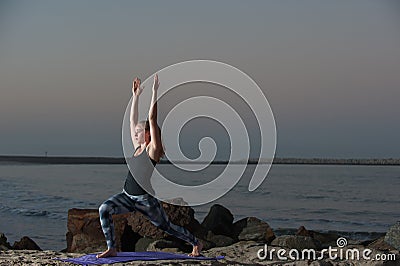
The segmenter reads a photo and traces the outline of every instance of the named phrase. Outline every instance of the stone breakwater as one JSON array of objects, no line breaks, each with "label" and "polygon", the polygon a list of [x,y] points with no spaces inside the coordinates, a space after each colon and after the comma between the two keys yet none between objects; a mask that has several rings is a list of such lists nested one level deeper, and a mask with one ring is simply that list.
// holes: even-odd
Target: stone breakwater
[{"label": "stone breakwater", "polygon": [[[187,206],[179,206],[163,203],[164,208],[171,221],[176,224],[185,227],[204,243],[204,249],[202,253],[206,256],[215,256],[222,255],[226,258],[217,262],[191,262],[185,261],[177,262],[177,265],[267,265],[271,263],[281,265],[348,265],[349,261],[355,265],[400,265],[400,221],[393,225],[383,237],[366,241],[359,241],[348,239],[346,245],[343,249],[357,249],[361,253],[367,249],[371,250],[370,258],[374,258],[378,255],[387,259],[379,261],[361,259],[333,259],[322,252],[329,247],[337,248],[340,235],[324,233],[308,230],[302,226],[293,235],[286,235],[276,236],[272,228],[265,222],[255,217],[249,217],[233,222],[234,218],[231,212],[221,205],[214,205],[201,223],[194,218],[194,210]],[[104,238],[99,222],[98,209],[69,209],[68,214],[67,235],[66,233],[67,248],[61,252],[51,251],[43,251],[29,238],[25,237],[11,246],[4,235],[0,235],[0,265],[64,265],[66,264],[52,259],[56,257],[76,257],[86,253],[102,252],[106,247]],[[121,251],[161,251],[183,253],[191,252],[191,246],[174,237],[168,235],[150,223],[142,214],[136,212],[113,216],[117,241],[117,248]],[[274,251],[279,250],[286,250],[286,255],[294,250],[300,252],[306,249],[315,249],[317,259],[298,259],[284,258]],[[171,264],[167,261],[156,262],[131,262],[123,265],[135,265],[148,264],[152,265]],[[262,248],[266,251],[268,256],[260,256]]]}]

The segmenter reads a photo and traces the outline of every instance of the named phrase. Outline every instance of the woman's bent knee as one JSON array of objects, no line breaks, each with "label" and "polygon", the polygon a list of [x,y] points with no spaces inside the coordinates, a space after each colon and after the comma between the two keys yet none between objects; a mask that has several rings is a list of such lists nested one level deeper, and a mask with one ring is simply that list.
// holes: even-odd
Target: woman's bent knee
[{"label": "woman's bent knee", "polygon": [[101,205],[100,206],[98,210],[99,210],[99,212],[100,216],[101,216],[106,213],[108,213],[111,209],[109,205],[106,202]]}]

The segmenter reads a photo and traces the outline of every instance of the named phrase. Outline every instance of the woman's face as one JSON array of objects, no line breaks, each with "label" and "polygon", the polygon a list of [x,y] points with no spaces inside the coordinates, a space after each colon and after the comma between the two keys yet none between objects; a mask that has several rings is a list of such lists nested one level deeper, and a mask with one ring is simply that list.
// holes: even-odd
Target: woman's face
[{"label": "woman's face", "polygon": [[135,131],[135,139],[138,143],[139,144],[143,144],[145,141],[145,132],[144,125],[140,124],[138,124],[137,126],[136,124]]}]

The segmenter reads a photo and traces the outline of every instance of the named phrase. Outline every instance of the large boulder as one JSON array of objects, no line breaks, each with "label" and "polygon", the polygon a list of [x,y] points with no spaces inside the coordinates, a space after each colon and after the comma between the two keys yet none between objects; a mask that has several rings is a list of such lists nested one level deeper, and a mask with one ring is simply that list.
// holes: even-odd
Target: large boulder
[{"label": "large boulder", "polygon": [[231,212],[226,208],[221,205],[217,204],[216,204],[211,207],[209,212],[201,224],[203,227],[207,229],[207,231],[211,231],[216,235],[220,235],[231,236],[233,232],[233,222],[234,218]]},{"label": "large boulder", "polygon": [[391,227],[390,227],[384,238],[384,241],[391,246],[397,249],[398,250],[400,250],[400,221],[398,221]]},{"label": "large boulder", "polygon": [[[86,253],[100,251],[106,249],[106,245],[105,238],[100,225],[99,214],[97,209],[70,209],[68,212],[68,219],[67,226],[68,230],[67,235],[67,252],[84,252]],[[126,239],[125,235],[134,236],[132,231],[127,224],[127,217],[131,214],[123,214],[119,215],[114,215],[113,217],[116,239],[117,250],[132,251],[134,248],[129,249],[129,245],[134,247],[134,242],[130,243],[122,242]]]},{"label": "large boulder", "polygon": [[233,238],[237,239],[241,241],[251,241],[249,240],[271,243],[272,240],[275,239],[275,235],[270,226],[265,222],[255,217],[247,217],[234,223]]},{"label": "large boulder", "polygon": [[[139,212],[135,212],[127,217],[127,222],[133,231],[143,237],[145,236],[148,237],[158,239],[164,238],[168,236],[164,231],[156,227],[151,223],[149,219]],[[170,221],[174,224],[185,227],[186,229],[188,225],[195,225],[194,211],[191,207],[185,206],[179,206],[166,203],[162,202],[162,206]]]},{"label": "large boulder", "polygon": [[37,250],[42,251],[42,250],[33,240],[26,236],[23,236],[20,241],[16,241],[13,246],[12,248],[16,250]]},{"label": "large boulder", "polygon": [[196,236],[197,238],[205,240],[207,238],[208,230],[203,226],[202,226],[194,217],[189,224],[185,225],[185,229],[186,228]]},{"label": "large boulder", "polygon": [[[106,242],[100,225],[98,209],[70,209],[68,212],[68,231],[66,236],[67,240],[67,252],[94,252],[106,249]],[[170,236],[166,233],[152,224],[144,215],[138,212],[113,215],[114,226],[115,230],[117,250],[124,251],[135,251],[135,246],[139,239],[145,237],[155,239],[172,238],[176,241],[181,241]],[[198,238],[205,239],[207,232],[194,217],[194,211],[191,207],[185,206],[179,206],[165,203],[161,203],[164,209],[171,222],[186,228]],[[142,249],[144,244],[142,243],[138,246]]]}]

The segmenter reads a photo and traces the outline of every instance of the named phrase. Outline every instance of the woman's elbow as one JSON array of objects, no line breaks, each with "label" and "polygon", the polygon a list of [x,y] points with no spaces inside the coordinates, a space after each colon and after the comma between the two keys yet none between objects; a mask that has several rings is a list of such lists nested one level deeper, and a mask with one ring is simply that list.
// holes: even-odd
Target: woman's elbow
[{"label": "woman's elbow", "polygon": [[157,119],[157,115],[152,113],[150,113],[148,118],[149,122],[153,122],[154,120],[156,123]]}]

